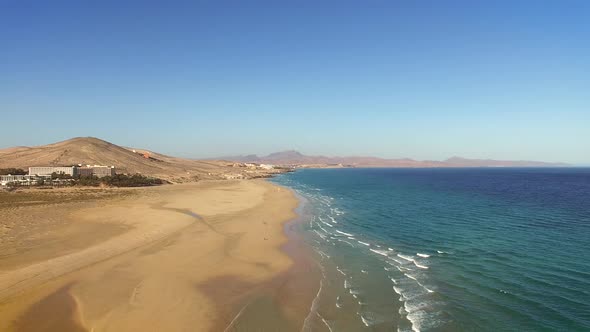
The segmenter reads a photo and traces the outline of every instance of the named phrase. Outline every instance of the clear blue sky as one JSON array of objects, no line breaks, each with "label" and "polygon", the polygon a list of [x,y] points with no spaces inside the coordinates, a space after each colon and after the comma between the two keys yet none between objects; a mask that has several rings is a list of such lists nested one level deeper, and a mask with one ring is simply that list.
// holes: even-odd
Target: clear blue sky
[{"label": "clear blue sky", "polygon": [[41,145],[77,136],[95,136],[122,145],[135,146],[184,157],[205,157],[255,153],[262,154],[292,148],[308,154],[345,155],[369,155],[423,159],[442,159],[455,155],[474,158],[527,159],[590,164],[590,1],[582,1],[232,1],[182,2],[164,1],[11,1],[0,1],[0,148],[17,145]]}]

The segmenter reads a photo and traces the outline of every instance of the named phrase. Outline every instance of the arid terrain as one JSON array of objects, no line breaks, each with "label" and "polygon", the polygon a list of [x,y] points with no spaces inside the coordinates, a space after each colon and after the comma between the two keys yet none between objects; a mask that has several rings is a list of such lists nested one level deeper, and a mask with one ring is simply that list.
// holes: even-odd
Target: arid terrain
[{"label": "arid terrain", "polygon": [[[24,190],[0,193],[0,331],[216,331],[243,326],[256,315],[256,306],[272,307],[274,319],[264,324],[278,324],[284,330],[299,330],[313,297],[314,287],[297,287],[306,278],[294,278],[291,272],[296,262],[281,249],[288,241],[282,225],[293,218],[297,201],[291,191],[262,180],[236,180],[232,181],[203,181],[198,183],[135,189],[82,189]],[[296,291],[298,296],[288,296]]]},{"label": "arid terrain", "polygon": [[250,155],[221,157],[216,160],[195,160],[168,156],[144,149],[123,147],[92,137],[79,137],[56,143],[32,147],[15,147],[0,149],[0,168],[19,168],[26,169],[31,166],[56,166],[85,164],[93,164],[115,166],[118,173],[136,174],[137,173],[162,179],[174,183],[192,182],[203,180],[232,179],[247,179],[271,176],[288,170],[283,168],[269,169],[253,166],[251,164],[266,164],[290,168],[379,167],[544,167],[553,167],[568,166],[568,164],[521,160],[519,161],[509,160],[473,159],[454,157],[441,161],[426,160],[422,161],[407,158],[389,159],[366,156],[331,157],[323,156],[309,156],[296,151],[286,151],[274,153],[264,156]]},{"label": "arid terrain", "polygon": [[281,170],[250,169],[243,167],[237,167],[234,162],[215,160],[202,161],[172,157],[142,149],[126,148],[93,137],[80,137],[48,145],[31,147],[16,147],[0,149],[0,168],[19,168],[26,169],[32,166],[61,166],[82,164],[114,166],[117,168],[117,173],[139,174],[160,178],[174,183],[205,180],[265,177],[283,171]]}]

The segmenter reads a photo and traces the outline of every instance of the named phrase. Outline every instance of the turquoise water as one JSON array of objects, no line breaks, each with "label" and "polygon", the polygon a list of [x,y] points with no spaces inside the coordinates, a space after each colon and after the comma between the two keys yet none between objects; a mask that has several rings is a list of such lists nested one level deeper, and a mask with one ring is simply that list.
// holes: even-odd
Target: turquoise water
[{"label": "turquoise water", "polygon": [[590,169],[572,168],[568,169],[359,169],[303,170],[277,177],[274,181],[294,189],[304,202],[299,230],[316,254],[314,258],[322,272],[321,288],[306,320],[306,330],[333,331],[523,331],[590,331]]}]

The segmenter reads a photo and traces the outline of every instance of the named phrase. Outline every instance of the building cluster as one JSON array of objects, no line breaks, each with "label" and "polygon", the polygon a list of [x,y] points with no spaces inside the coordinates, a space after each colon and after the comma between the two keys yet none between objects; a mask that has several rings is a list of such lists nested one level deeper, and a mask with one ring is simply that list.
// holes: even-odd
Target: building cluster
[{"label": "building cluster", "polygon": [[42,176],[32,175],[12,175],[0,175],[0,185],[5,186],[11,184],[17,184],[20,186],[27,186],[38,185],[45,182],[51,180],[51,175]]},{"label": "building cluster", "polygon": [[29,171],[27,175],[0,175],[0,185],[5,186],[10,184],[14,184],[27,186],[43,184],[48,182],[57,183],[67,182],[69,179],[52,179],[52,174],[67,175],[73,178],[88,176],[95,176],[100,178],[107,176],[114,176],[116,171],[114,166],[90,165],[82,165],[80,164],[76,166],[51,166],[29,167]]},{"label": "building cluster", "polygon": [[89,165],[82,166],[81,164],[77,166],[53,166],[33,167],[29,167],[29,175],[37,175],[39,176],[52,175],[53,173],[65,175],[69,175],[73,177],[84,176],[95,176],[99,177],[110,176],[115,176],[115,166]]},{"label": "building cluster", "polygon": [[83,166],[78,167],[77,172],[78,170],[78,175],[83,176],[95,176],[100,178],[102,177],[109,176],[113,176],[116,174],[114,166],[89,165],[84,165],[86,166],[81,167]]},{"label": "building cluster", "polygon": [[51,176],[53,173],[65,175],[69,175],[73,177],[77,175],[77,166],[42,166],[40,167],[29,167],[28,175],[45,176]]},{"label": "building cluster", "polygon": [[244,163],[234,163],[230,165],[233,167],[245,167],[249,169],[255,170],[256,169],[271,170],[276,168],[274,165],[268,164],[245,163]]}]

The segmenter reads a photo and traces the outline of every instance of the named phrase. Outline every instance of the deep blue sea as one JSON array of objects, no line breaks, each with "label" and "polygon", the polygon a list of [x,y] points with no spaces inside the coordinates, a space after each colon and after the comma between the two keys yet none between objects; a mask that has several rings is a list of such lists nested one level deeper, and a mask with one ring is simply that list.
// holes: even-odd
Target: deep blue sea
[{"label": "deep blue sea", "polygon": [[321,287],[305,324],[308,330],[331,331],[590,331],[590,168],[472,168],[468,169],[307,169],[279,176],[273,181],[296,190],[303,202],[299,231],[315,253],[314,257],[322,274]]}]

